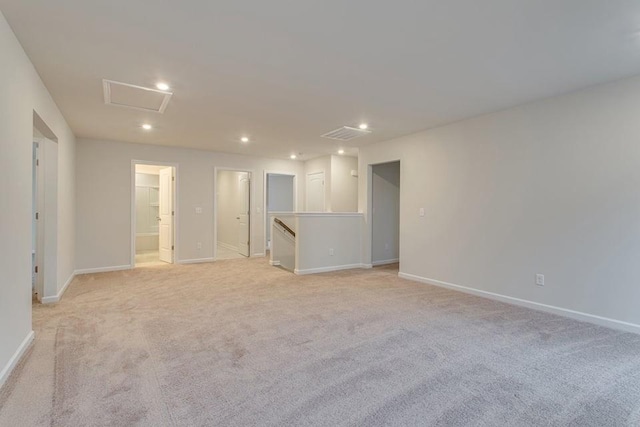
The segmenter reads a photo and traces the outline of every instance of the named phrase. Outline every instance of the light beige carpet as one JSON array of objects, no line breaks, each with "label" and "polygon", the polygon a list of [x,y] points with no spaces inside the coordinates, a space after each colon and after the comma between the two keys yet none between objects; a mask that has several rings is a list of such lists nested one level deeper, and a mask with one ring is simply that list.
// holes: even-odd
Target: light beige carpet
[{"label": "light beige carpet", "polygon": [[194,426],[311,426],[447,425],[500,426],[556,425],[595,426],[640,425],[640,337],[400,279],[392,269],[359,270],[300,277],[268,265],[266,259],[244,259],[197,265],[148,267],[130,271],[78,276],[58,305],[34,307],[35,345],[0,393],[0,426],[91,426],[95,425]]}]

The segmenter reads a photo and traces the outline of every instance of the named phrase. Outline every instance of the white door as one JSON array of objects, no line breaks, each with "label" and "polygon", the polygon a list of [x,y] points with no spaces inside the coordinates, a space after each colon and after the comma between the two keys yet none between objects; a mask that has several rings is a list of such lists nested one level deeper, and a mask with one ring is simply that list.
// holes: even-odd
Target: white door
[{"label": "white door", "polygon": [[237,218],[238,220],[238,252],[248,258],[250,254],[250,181],[248,173],[244,173],[239,180],[238,195],[240,202],[240,207]]},{"label": "white door", "polygon": [[160,170],[159,189],[159,259],[164,262],[173,263],[173,247],[174,243],[173,222],[173,181],[174,177],[173,172],[173,167],[169,167]]},{"label": "white door", "polygon": [[311,212],[325,212],[325,197],[324,172],[318,172],[307,175],[306,196],[306,211]]}]

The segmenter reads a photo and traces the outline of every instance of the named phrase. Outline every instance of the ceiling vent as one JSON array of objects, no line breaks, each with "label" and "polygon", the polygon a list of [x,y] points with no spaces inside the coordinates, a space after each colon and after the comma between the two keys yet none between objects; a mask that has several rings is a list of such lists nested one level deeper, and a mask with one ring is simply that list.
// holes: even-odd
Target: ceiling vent
[{"label": "ceiling vent", "polygon": [[342,127],[322,135],[323,138],[325,138],[342,141],[347,141],[356,138],[368,135],[372,131],[345,126]]},{"label": "ceiling vent", "polygon": [[173,93],[156,89],[138,86],[109,80],[103,80],[104,100],[105,104],[150,112],[163,113],[165,110]]}]

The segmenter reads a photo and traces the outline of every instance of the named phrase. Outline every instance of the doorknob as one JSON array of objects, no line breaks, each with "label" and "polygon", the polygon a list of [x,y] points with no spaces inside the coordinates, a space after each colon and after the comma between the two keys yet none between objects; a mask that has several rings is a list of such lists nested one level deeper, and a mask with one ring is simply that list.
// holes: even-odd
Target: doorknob
[{"label": "doorknob", "polygon": [[156,217],[157,221],[161,221],[162,220],[161,217],[157,217],[157,219]]},{"label": "doorknob", "polygon": [[235,218],[239,220],[241,218],[239,216]]}]

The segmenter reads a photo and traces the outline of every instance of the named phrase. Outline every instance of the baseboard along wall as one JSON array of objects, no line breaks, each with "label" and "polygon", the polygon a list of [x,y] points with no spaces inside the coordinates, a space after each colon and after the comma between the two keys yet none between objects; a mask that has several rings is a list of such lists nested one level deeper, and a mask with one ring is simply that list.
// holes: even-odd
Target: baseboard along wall
[{"label": "baseboard along wall", "polygon": [[399,272],[398,276],[405,279],[462,292],[506,303],[524,307],[557,315],[609,328],[633,333],[640,334],[640,325],[576,311],[517,298],[450,283],[406,273]]},{"label": "baseboard along wall", "polygon": [[34,331],[30,331],[25,338],[16,351],[7,364],[0,372],[0,389],[1,389],[13,371],[20,361],[32,344],[34,339],[35,335]]}]

